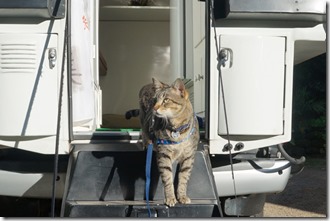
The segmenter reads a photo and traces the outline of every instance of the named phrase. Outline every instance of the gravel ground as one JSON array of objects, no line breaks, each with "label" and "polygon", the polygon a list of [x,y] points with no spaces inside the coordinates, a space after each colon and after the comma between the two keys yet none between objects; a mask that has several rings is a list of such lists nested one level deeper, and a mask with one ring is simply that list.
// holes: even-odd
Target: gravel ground
[{"label": "gravel ground", "polygon": [[313,164],[307,164],[303,171],[293,176],[289,181],[284,191],[277,194],[268,195],[264,209],[264,217],[328,217],[327,190],[327,172],[325,159],[316,161],[317,160],[312,160]]}]

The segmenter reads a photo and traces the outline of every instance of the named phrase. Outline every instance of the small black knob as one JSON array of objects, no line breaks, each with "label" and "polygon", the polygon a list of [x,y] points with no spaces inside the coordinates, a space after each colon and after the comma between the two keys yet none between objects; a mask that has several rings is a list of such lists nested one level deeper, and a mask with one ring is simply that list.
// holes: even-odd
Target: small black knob
[{"label": "small black knob", "polygon": [[240,142],[236,144],[234,149],[235,151],[239,151],[243,149],[244,148],[244,144]]},{"label": "small black knob", "polygon": [[232,149],[232,144],[228,143],[226,144],[225,144],[222,150],[224,152],[228,151]]}]

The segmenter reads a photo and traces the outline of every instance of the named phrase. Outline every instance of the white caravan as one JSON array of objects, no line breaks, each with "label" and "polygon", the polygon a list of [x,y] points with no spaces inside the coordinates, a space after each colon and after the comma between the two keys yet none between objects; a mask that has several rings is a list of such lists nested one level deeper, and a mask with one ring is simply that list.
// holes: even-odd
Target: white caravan
[{"label": "white caravan", "polygon": [[[111,191],[103,188],[109,181],[109,173],[120,174],[120,169],[109,163],[113,153],[125,155],[116,158],[118,165],[127,163],[127,156],[133,153],[131,160],[144,155],[141,145],[139,118],[124,119],[126,111],[138,108],[138,91],[154,77],[169,84],[177,78],[183,78],[196,114],[200,119],[202,159],[200,164],[205,163],[205,171],[209,171],[209,184],[198,183],[198,177],[190,190],[211,188],[216,197],[212,202],[220,208],[218,212],[203,213],[199,210],[208,196],[202,195],[192,200],[191,207],[179,207],[183,212],[170,208],[160,208],[156,198],[153,215],[170,217],[235,216],[252,216],[262,212],[266,194],[280,192],[284,190],[290,176],[292,163],[301,163],[302,159],[291,159],[280,145],[291,140],[293,70],[294,65],[326,52],[326,0],[293,1],[283,0],[213,0],[154,0],[150,1],[126,0],[16,0],[0,1],[0,101],[3,105],[0,112],[0,195],[22,197],[63,199],[62,216],[140,216],[145,214],[145,200],[136,196],[140,187],[135,186],[135,198],[111,200]],[[79,180],[89,188],[78,190],[77,195],[86,197],[79,200],[73,197],[72,189]],[[91,200],[82,193],[89,191],[104,196]],[[116,213],[118,206],[124,204],[123,211],[133,208],[130,212]],[[118,181],[114,189],[122,191],[124,183]],[[101,209],[105,206],[117,208],[108,213]],[[88,156],[78,154],[82,152],[93,154]],[[99,213],[88,212],[91,207]],[[88,167],[82,171],[81,163]],[[82,177],[92,176],[86,181]],[[82,155],[87,158],[80,162]]]}]

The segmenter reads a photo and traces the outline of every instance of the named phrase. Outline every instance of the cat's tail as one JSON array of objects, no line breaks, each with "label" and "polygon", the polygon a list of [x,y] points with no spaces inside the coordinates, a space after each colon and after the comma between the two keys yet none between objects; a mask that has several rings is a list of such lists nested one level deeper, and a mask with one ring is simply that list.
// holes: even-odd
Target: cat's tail
[{"label": "cat's tail", "polygon": [[138,117],[139,115],[140,110],[138,109],[133,109],[128,111],[127,111],[125,115],[126,120],[127,119],[130,119],[132,117]]}]

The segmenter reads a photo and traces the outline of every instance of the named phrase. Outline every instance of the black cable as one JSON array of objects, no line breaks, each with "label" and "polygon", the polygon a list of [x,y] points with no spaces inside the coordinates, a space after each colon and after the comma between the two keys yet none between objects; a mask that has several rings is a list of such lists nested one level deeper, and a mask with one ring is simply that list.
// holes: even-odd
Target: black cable
[{"label": "black cable", "polygon": [[68,19],[66,19],[65,29],[64,34],[64,42],[63,47],[62,66],[61,70],[60,87],[59,93],[58,110],[57,123],[56,138],[55,146],[54,165],[53,179],[52,192],[51,213],[51,217],[55,217],[55,212],[56,184],[58,175],[58,171],[59,145],[60,136],[61,118],[62,101],[63,91],[64,76],[65,66],[65,61],[66,57],[65,54],[67,43],[67,27]]},{"label": "black cable", "polygon": [[297,165],[299,165],[305,163],[306,159],[303,155],[300,159],[298,159],[294,158],[289,155],[285,150],[286,149],[284,149],[282,144],[278,144],[278,149],[281,153],[283,157],[291,163]]},{"label": "black cable", "polygon": [[72,94],[72,70],[71,65],[72,67],[71,40],[71,24],[72,26],[71,17],[71,0],[67,0],[67,49],[67,81],[68,101],[68,120],[69,142],[70,144],[73,139],[73,129],[72,131],[73,125],[73,119]]},{"label": "black cable", "polygon": [[[234,194],[236,200],[237,196],[236,192],[236,186],[235,181],[233,164],[232,151],[231,153],[232,146],[230,142],[229,131],[228,121],[226,107],[225,97],[223,84],[223,80],[221,70],[221,61],[223,58],[222,59],[220,55],[219,48],[220,48],[218,42],[216,30],[216,24],[214,14],[214,0],[211,0],[212,3],[211,6],[210,10],[213,26],[216,50],[217,55],[217,59],[220,64],[217,69],[218,69],[220,84],[221,89],[224,113],[225,123],[226,128],[227,144],[227,148],[229,152],[229,156],[231,168],[231,170],[233,182]],[[238,207],[235,208],[238,209]]]}]

